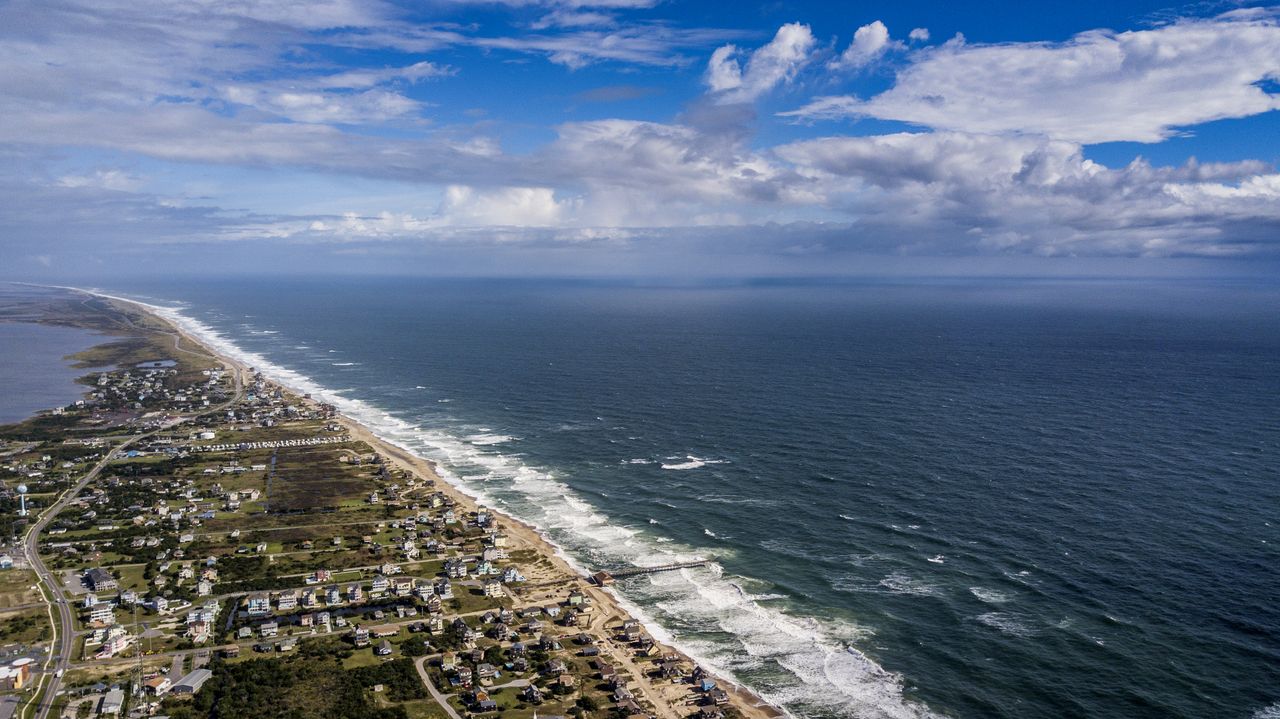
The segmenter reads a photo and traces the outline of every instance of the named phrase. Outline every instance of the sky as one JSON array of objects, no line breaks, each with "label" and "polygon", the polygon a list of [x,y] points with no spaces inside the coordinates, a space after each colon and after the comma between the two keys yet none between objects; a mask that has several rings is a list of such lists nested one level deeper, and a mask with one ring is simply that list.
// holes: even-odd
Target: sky
[{"label": "sky", "polygon": [[0,4],[0,278],[30,279],[227,273],[630,276],[816,276],[869,274],[1276,275],[1280,253],[1280,8],[1240,1],[1171,5],[1149,2],[724,2],[651,0],[9,0]]}]

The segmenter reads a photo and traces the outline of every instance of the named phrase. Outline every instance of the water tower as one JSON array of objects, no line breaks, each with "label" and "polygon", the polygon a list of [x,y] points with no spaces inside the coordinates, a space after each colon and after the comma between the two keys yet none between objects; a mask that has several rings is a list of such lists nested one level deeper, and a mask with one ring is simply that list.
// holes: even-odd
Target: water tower
[{"label": "water tower", "polygon": [[25,496],[28,491],[28,487],[24,484],[19,484],[16,489],[20,498],[20,507],[18,515],[24,517],[28,515],[28,511],[25,504]]}]

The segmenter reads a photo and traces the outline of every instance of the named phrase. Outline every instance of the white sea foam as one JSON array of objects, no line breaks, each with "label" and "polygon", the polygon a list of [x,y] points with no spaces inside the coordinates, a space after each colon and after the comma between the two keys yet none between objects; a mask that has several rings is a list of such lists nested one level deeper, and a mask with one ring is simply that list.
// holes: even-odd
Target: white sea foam
[{"label": "white sea foam", "polygon": [[[657,574],[626,582],[627,595],[608,589],[659,640],[676,645],[712,672],[728,676],[766,666],[782,667],[786,672],[757,680],[755,688],[768,700],[801,715],[838,715],[895,719],[936,717],[924,706],[904,698],[902,680],[850,646],[867,638],[867,631],[845,622],[792,615],[778,605],[778,595],[744,593],[739,585],[756,582],[745,577],[726,578],[715,564],[707,568]],[[484,504],[502,504],[546,536],[559,556],[580,572],[587,572],[582,560],[592,564],[649,566],[706,557],[710,552],[615,525],[550,472],[535,469],[491,446],[474,445],[441,429],[426,428],[359,399],[332,392],[298,370],[277,365],[262,354],[246,351],[206,324],[184,314],[178,307],[147,306],[221,353],[254,368],[291,389],[332,404],[392,444],[436,462],[441,477]],[[717,641],[689,639],[685,630],[701,626],[716,630]],[[711,462],[691,457],[688,462]],[[728,550],[715,551],[724,558]]]},{"label": "white sea foam", "polygon": [[[665,470],[685,470],[696,469],[711,464],[721,464],[727,462],[724,460],[714,460],[701,458],[691,455],[685,455],[682,462],[675,462],[671,461],[661,464],[661,468]],[[669,457],[668,460],[673,460],[680,459],[680,457]]]},{"label": "white sea foam", "polygon": [[712,495],[703,495],[699,497],[699,501],[709,503],[748,506],[757,506],[766,507],[779,505],[776,500],[763,499],[738,496]]},{"label": "white sea foam", "polygon": [[923,596],[936,596],[942,593],[939,588],[924,581],[910,576],[902,572],[898,572],[882,578],[877,585],[893,593]]},{"label": "white sea foam", "polygon": [[336,362],[331,364],[331,366],[340,367],[355,366],[359,364],[355,362]]},{"label": "white sea foam", "polygon": [[1006,612],[989,612],[974,617],[977,621],[985,625],[996,629],[1005,634],[1018,637],[1026,637],[1034,635],[1036,631],[1025,618]]},{"label": "white sea foam", "polygon": [[624,460],[620,463],[624,464],[635,465],[643,465],[654,464],[653,460],[644,458],[633,458],[631,459]]},{"label": "white sea foam", "polygon": [[975,586],[969,588],[969,590],[975,597],[984,602],[994,604],[999,604],[1006,603],[1012,600],[1013,596],[1011,593],[993,589]]},{"label": "white sea foam", "polygon": [[926,597],[927,596],[940,596],[944,593],[941,588],[900,571],[891,573],[874,582],[865,577],[850,574],[833,578],[829,580],[832,587],[838,591],[856,593],[887,594],[895,594]]},{"label": "white sea foam", "polygon": [[508,435],[484,433],[479,433],[465,437],[465,441],[473,445],[482,446],[491,446],[515,441],[516,438]]},{"label": "white sea foam", "polygon": [[1280,701],[1271,705],[1258,710],[1252,715],[1251,719],[1280,719]]},{"label": "white sea foam", "polygon": [[677,463],[665,463],[661,464],[661,468],[665,470],[686,470],[699,468],[706,465],[705,461],[690,456],[688,461]]}]

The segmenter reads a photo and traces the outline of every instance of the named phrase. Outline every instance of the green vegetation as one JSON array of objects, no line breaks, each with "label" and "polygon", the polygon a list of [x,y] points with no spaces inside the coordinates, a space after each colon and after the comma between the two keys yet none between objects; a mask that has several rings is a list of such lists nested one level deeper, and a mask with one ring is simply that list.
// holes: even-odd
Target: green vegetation
[{"label": "green vegetation", "polygon": [[[349,669],[343,667],[342,658],[352,651],[338,641],[314,641],[302,644],[297,654],[281,658],[259,658],[232,664],[216,660],[213,666],[214,676],[189,703],[176,699],[166,700],[164,711],[175,719],[193,719],[198,716],[213,719],[311,719],[316,716],[331,719],[409,719],[410,713],[398,703],[425,700],[426,694],[411,660],[403,659]],[[381,684],[380,701],[375,701],[372,688]]]},{"label": "green vegetation", "polygon": [[0,645],[17,643],[30,644],[51,638],[47,612],[44,608],[33,608],[14,612],[0,614]]}]

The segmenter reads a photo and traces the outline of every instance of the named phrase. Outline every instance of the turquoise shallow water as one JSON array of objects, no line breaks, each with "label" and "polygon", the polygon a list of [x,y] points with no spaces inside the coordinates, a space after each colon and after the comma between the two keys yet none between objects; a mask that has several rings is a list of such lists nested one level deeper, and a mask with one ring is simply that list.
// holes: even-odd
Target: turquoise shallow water
[{"label": "turquoise shallow water", "polygon": [[1261,717],[1280,710],[1280,461],[1280,307],[1274,287],[1179,284],[999,282],[673,288],[583,284],[367,279],[134,286],[115,289],[157,302],[183,302],[182,315],[298,384],[325,394],[387,436],[440,462],[467,489],[544,528],[575,560],[587,567],[651,564],[693,556],[715,556],[718,567],[626,580],[618,589],[646,618],[705,661],[738,677],[800,716],[1113,717]]},{"label": "turquoise shallow water", "polygon": [[75,383],[75,379],[87,371],[72,369],[65,357],[101,343],[101,337],[91,332],[74,328],[23,323],[0,323],[0,424],[20,421],[39,411],[65,405],[81,398],[86,388]]}]

